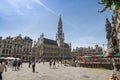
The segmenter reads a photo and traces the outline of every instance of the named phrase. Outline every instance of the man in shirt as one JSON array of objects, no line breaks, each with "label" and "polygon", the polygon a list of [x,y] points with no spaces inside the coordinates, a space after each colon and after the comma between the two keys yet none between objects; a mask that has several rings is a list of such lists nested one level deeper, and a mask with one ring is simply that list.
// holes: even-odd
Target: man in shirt
[{"label": "man in shirt", "polygon": [[0,80],[4,79],[2,78],[2,74],[5,68],[5,71],[7,71],[7,69],[4,63],[2,62],[4,61],[0,61]]}]

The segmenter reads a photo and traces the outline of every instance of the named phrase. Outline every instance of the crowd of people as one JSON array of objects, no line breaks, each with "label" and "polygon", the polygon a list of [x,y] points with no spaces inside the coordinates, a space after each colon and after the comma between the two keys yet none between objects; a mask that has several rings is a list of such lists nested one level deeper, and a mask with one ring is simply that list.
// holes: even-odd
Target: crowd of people
[{"label": "crowd of people", "polygon": [[15,59],[13,60],[6,60],[2,59],[1,61],[0,59],[0,80],[4,79],[2,78],[2,74],[4,71],[7,72],[7,67],[12,67],[12,71],[18,71],[20,69],[20,65],[22,68],[22,61],[20,60]]},{"label": "crowd of people", "polygon": [[61,61],[57,60],[50,60],[49,63],[50,68],[54,67],[52,68],[55,69],[57,67],[59,67],[59,62]]},{"label": "crowd of people", "polygon": [[[12,69],[12,71],[20,71],[18,70],[22,69],[22,60],[21,60],[13,59],[15,60],[10,61],[12,60],[9,61],[5,60],[0,60],[0,80],[3,80],[2,74],[4,71],[7,72],[7,67],[11,67]],[[53,59],[49,61],[49,65],[50,69],[55,69],[59,67],[61,65],[63,64],[61,63],[66,63],[58,60],[55,60]],[[28,68],[31,68],[33,73],[37,71],[35,71],[36,63],[37,61],[34,59],[30,60],[28,62]],[[116,80],[118,79],[114,79],[112,78],[116,78],[114,74],[110,75],[110,76],[109,80]],[[42,61],[38,63],[41,64],[39,63],[43,62],[43,66],[45,62],[46,61]]]}]

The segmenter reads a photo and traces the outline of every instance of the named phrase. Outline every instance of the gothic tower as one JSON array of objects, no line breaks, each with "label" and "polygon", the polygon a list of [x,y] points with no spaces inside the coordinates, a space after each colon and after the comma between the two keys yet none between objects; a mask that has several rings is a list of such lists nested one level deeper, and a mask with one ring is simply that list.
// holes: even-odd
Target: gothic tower
[{"label": "gothic tower", "polygon": [[58,22],[58,31],[56,35],[56,37],[57,43],[59,47],[64,47],[64,34],[62,30],[62,22],[61,15]]}]

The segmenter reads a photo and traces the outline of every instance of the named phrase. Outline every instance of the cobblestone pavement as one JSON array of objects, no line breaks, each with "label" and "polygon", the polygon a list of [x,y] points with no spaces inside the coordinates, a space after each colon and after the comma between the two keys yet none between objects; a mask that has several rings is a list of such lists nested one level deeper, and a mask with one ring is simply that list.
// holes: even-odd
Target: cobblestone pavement
[{"label": "cobblestone pavement", "polygon": [[62,65],[59,65],[59,67],[57,67],[54,69],[49,67],[48,63],[43,64],[41,63],[37,63],[36,66],[36,72],[34,73],[32,72],[32,68],[28,68],[28,63],[24,63],[22,68],[18,71],[12,71],[12,69],[10,68],[8,68],[8,71],[3,73],[3,80],[108,80],[108,78],[111,72],[111,70],[99,69],[84,68],[78,67],[66,67]]},{"label": "cobblestone pavement", "polygon": [[119,80],[120,80],[120,71],[115,71],[115,73],[117,76]]}]

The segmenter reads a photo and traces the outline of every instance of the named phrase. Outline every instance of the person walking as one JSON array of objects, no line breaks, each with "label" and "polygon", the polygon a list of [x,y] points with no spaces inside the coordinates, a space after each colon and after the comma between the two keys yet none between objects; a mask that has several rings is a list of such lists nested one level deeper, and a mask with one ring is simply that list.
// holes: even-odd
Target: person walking
[{"label": "person walking", "polygon": [[6,67],[4,63],[3,65],[3,61],[0,61],[0,80],[3,80],[2,74],[5,68],[5,72],[7,72],[7,68]]},{"label": "person walking", "polygon": [[54,59],[53,64],[53,69],[55,69],[56,68],[56,64]]},{"label": "person walking", "polygon": [[29,69],[31,65],[31,60],[29,58]]},{"label": "person walking", "polygon": [[44,58],[43,60],[43,65],[44,63]]},{"label": "person walking", "polygon": [[18,62],[16,58],[13,62],[13,70],[17,71],[17,68]]},{"label": "person walking", "polygon": [[21,64],[20,60],[18,60],[17,69],[18,70],[20,70],[20,66]]},{"label": "person walking", "polygon": [[49,63],[50,69],[52,65],[52,60],[50,60]]},{"label": "person walking", "polygon": [[32,68],[33,72],[35,72],[35,61],[33,61]]},{"label": "person walking", "polygon": [[57,67],[59,67],[59,60],[57,60]]}]

